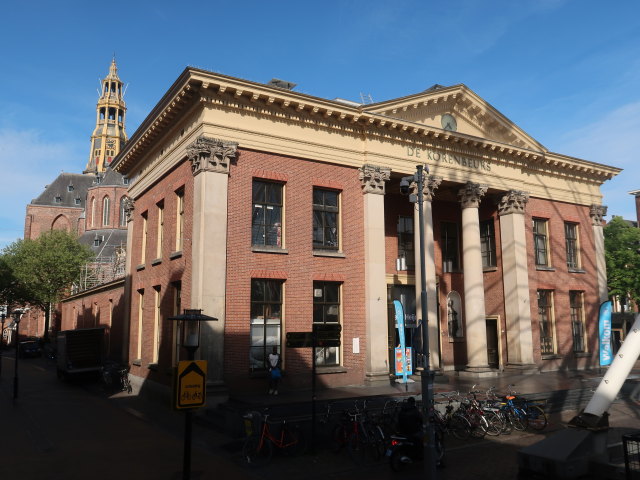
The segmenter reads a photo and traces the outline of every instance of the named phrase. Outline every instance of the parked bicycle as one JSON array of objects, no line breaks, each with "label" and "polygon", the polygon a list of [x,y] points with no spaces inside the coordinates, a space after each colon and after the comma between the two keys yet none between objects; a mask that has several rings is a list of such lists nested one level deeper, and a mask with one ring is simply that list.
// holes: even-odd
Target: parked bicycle
[{"label": "parked bicycle", "polygon": [[101,367],[101,377],[103,383],[108,390],[114,390],[125,391],[128,393],[132,393],[132,386],[130,382],[128,374],[129,372],[129,366],[122,365],[116,362],[108,361]]},{"label": "parked bicycle", "polygon": [[273,455],[274,449],[277,449],[288,455],[293,455],[304,450],[304,438],[299,429],[290,427],[286,420],[282,420],[278,422],[269,422],[270,413],[267,408],[262,413],[255,411],[249,412],[243,416],[245,423],[245,427],[248,437],[245,442],[242,449],[242,456],[249,466],[256,467],[262,466],[269,463]]}]

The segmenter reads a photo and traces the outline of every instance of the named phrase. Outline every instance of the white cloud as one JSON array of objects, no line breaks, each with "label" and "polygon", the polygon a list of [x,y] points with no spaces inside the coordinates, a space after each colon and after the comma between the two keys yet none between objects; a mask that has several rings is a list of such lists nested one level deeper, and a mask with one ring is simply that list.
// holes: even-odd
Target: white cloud
[{"label": "white cloud", "polygon": [[627,219],[632,220],[636,218],[634,198],[627,192],[640,189],[640,179],[638,163],[638,158],[640,150],[640,102],[634,102],[622,106],[611,111],[592,123],[569,132],[562,140],[558,151],[591,161],[622,168],[623,172],[604,184],[601,189],[604,195],[603,204],[609,206],[608,215],[620,215]]}]

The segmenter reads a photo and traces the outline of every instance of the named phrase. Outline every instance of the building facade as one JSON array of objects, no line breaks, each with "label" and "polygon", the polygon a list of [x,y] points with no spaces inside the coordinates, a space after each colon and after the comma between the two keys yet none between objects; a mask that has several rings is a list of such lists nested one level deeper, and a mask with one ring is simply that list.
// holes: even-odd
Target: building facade
[{"label": "building facade", "polygon": [[[210,389],[264,389],[265,356],[275,347],[281,353],[287,381],[293,386],[309,384],[311,359],[314,354],[321,384],[332,386],[389,381],[394,372],[398,332],[394,321],[393,300],[402,302],[406,315],[405,334],[415,368],[426,364],[421,328],[428,328],[430,368],[482,376],[510,369],[538,371],[590,367],[597,363],[597,315],[599,304],[607,298],[600,185],[621,170],[549,151],[464,85],[436,86],[417,94],[369,105],[317,98],[282,87],[282,83],[261,84],[187,67],[111,164],[113,169],[130,180],[125,299],[132,375],[168,385],[178,354],[174,325],[168,318],[186,308],[197,308],[219,320],[203,326],[200,357],[208,361]],[[287,348],[286,333],[311,331],[314,324],[340,324],[340,347]],[[425,247],[420,253],[418,206],[400,193],[401,179],[415,174],[418,164],[429,167],[423,178]],[[420,260],[426,261],[427,312],[420,312]]]}]

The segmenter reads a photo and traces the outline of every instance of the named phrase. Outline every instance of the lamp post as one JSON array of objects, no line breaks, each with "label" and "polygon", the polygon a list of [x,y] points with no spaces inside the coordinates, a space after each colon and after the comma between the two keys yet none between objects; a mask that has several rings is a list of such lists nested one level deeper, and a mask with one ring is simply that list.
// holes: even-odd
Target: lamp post
[{"label": "lamp post", "polygon": [[24,309],[17,309],[13,311],[14,322],[15,326],[15,354],[14,371],[13,394],[13,399],[16,400],[18,396],[18,372],[19,350],[19,326],[21,319],[25,312],[30,309],[26,308]]},{"label": "lamp post", "polygon": [[[202,314],[202,309],[185,309],[183,313],[169,318],[169,320],[177,321],[177,338],[179,345],[187,350],[187,360],[192,362],[195,358],[195,353],[199,347],[200,337],[200,325],[202,321],[216,321],[219,319]],[[192,428],[192,410],[188,407],[185,412],[185,431],[184,442],[183,465],[183,480],[189,480],[191,477],[191,450]]]},{"label": "lamp post", "polygon": [[428,166],[417,165],[415,175],[403,177],[400,183],[400,192],[404,195],[408,195],[412,183],[417,183],[417,195],[413,194],[409,195],[410,202],[418,204],[420,257],[421,285],[422,337],[424,366],[421,375],[421,384],[423,419],[423,433],[427,440],[424,446],[424,467],[426,478],[435,480],[437,476],[436,466],[435,429],[430,417],[429,410],[433,403],[433,373],[430,369],[429,337],[428,330],[427,307],[426,276],[425,245],[424,218],[423,207],[424,197],[423,190],[424,180],[423,175],[429,173]]}]

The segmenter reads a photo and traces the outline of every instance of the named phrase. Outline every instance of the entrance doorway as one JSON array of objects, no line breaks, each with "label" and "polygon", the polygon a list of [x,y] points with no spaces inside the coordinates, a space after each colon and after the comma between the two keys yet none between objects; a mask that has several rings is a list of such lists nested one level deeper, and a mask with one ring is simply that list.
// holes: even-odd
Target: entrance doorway
[{"label": "entrance doorway", "polygon": [[412,356],[411,360],[414,370],[418,364],[416,363],[417,355],[422,353],[422,349],[420,331],[416,324],[416,304],[415,287],[412,285],[388,285],[388,357],[389,373],[395,374],[395,349],[399,344],[398,332],[395,323],[395,311],[393,303],[396,299],[402,304],[405,315],[405,345],[412,348]]},{"label": "entrance doorway", "polygon": [[486,318],[487,353],[489,367],[497,369],[499,368],[499,350],[498,327],[498,318]]}]

